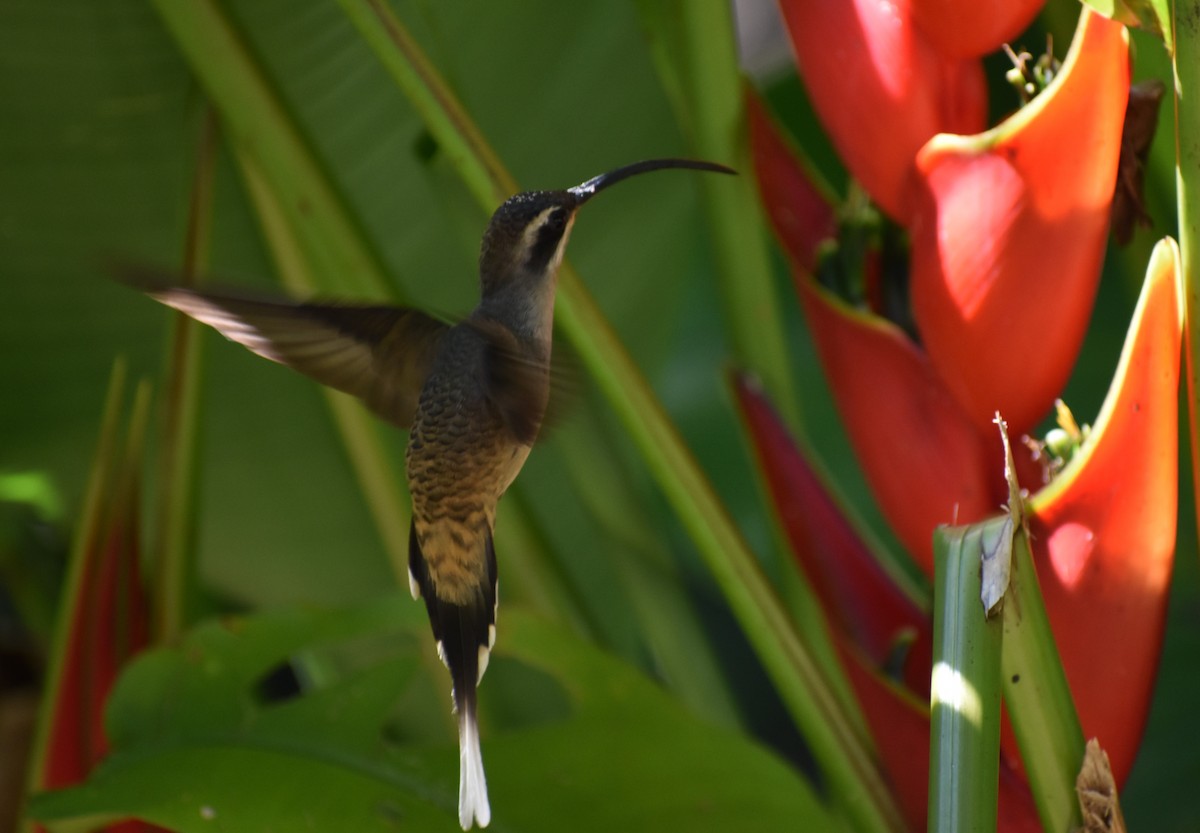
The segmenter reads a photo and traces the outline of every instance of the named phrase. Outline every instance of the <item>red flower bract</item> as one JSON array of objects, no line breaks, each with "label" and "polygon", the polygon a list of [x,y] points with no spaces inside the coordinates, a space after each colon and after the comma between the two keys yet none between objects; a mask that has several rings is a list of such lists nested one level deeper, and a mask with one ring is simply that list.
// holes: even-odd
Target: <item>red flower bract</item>
[{"label": "red flower bract", "polygon": [[1034,556],[1045,603],[1086,737],[1097,736],[1108,755],[1118,783],[1127,776],[1136,754],[1148,709],[1162,640],[1168,588],[1174,555],[1177,505],[1177,398],[1182,320],[1181,292],[1178,281],[1178,248],[1167,239],[1156,247],[1121,361],[1106,403],[1085,445],[1060,478],[1032,498],[1029,522]]},{"label": "red flower bract", "polygon": [[[833,211],[789,151],[760,107],[750,106],[749,110],[756,174],[768,216],[792,258],[794,280],[831,390],[859,461],[883,513],[910,554],[928,575],[932,572],[932,532],[939,524],[972,522],[992,513],[1001,495],[990,484],[1003,485],[999,477],[988,477],[994,457],[990,426],[986,436],[979,433],[933,371],[925,354],[896,325],[851,308],[817,285],[811,274],[818,239],[810,227],[832,228]],[[809,218],[809,225],[796,224],[795,217]],[[778,188],[780,182],[789,183],[790,189]]]},{"label": "red flower bract", "polygon": [[979,62],[948,58],[931,47],[924,34],[918,29],[906,4],[887,0],[843,0],[834,3],[811,0],[781,0],[780,6],[794,47],[798,66],[815,109],[849,170],[879,205],[897,220],[906,221],[911,209],[915,152],[938,132],[974,133],[984,128],[986,116],[986,84]]},{"label": "red flower bract", "polygon": [[980,431],[989,430],[993,414],[1001,410],[1015,435],[1030,431],[1060,393],[1074,363],[1089,320],[1104,251],[1129,84],[1128,37],[1125,28],[1083,8],[1078,32],[1059,76],[1034,102],[991,131],[974,137],[937,135],[922,149],[916,160],[922,186],[912,222],[911,298],[915,320],[930,361]]}]

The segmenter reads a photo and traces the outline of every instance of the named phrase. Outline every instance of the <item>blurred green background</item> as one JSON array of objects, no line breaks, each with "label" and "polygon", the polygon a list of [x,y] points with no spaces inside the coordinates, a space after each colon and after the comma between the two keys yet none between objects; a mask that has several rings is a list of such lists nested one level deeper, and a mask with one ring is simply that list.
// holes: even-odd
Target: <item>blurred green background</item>
[{"label": "blurred green background", "polygon": [[[0,476],[36,474],[58,498],[23,503],[14,490],[0,519],[0,556],[9,580],[69,534],[84,488],[108,374],[115,356],[127,356],[132,374],[161,380],[169,315],[154,303],[107,279],[99,263],[111,254],[167,265],[180,263],[190,186],[205,109],[204,97],[152,9],[141,0],[0,0]],[[329,414],[313,384],[206,334],[196,544],[205,610],[273,608],[291,603],[338,605],[393,591],[393,576]],[[637,2],[525,0],[473,3],[392,3],[523,188],[560,188],[635,159],[690,153],[658,75]],[[641,632],[630,582],[657,579],[682,589],[715,652],[727,691],[682,695],[699,713],[748,724],[795,760],[802,760],[799,741],[682,531],[601,400],[584,388],[571,412],[535,453],[501,509],[498,549],[504,574],[506,516],[520,514],[550,560],[573,629],[660,677],[663,665]],[[476,255],[485,220],[402,96],[336,5],[322,0],[231,0],[226,6],[383,258],[398,292],[433,310],[462,314],[477,299]],[[771,528],[721,377],[729,356],[696,182],[690,175],[664,174],[633,181],[587,206],[573,234],[568,256],[648,377],[770,574],[785,582]],[[1196,726],[1191,704],[1200,701],[1200,600],[1190,483],[1184,482],[1175,588],[1160,678],[1146,743],[1124,798],[1132,829],[1194,830],[1188,791],[1200,776],[1200,750],[1179,741],[1179,726]],[[1093,326],[1066,399],[1082,421],[1094,417],[1112,373],[1151,243],[1174,226],[1171,114],[1165,106],[1147,185],[1155,229],[1141,231],[1128,251],[1110,251]],[[834,415],[795,306],[781,257],[776,275],[807,427],[842,487],[885,540],[891,540],[871,505]],[[237,169],[224,146],[218,151],[210,271],[226,284],[273,286],[273,270]],[[834,183],[845,183],[789,69],[776,67],[759,79],[783,117]],[[1171,78],[1161,45],[1136,36],[1136,75]],[[1040,21],[1066,49],[1078,4],[1055,0]],[[992,98],[997,117],[1016,103],[998,83]],[[518,580],[504,590],[504,602],[533,603]],[[28,530],[62,530],[39,550]],[[382,430],[399,461],[404,436]],[[992,79],[1002,77],[1004,61],[989,61]]]}]

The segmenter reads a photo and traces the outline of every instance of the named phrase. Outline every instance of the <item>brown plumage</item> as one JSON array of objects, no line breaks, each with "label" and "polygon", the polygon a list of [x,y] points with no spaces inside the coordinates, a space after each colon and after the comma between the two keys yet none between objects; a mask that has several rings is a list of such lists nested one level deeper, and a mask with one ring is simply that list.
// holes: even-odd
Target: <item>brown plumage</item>
[{"label": "brown plumage", "polygon": [[540,430],[549,395],[552,319],[558,267],[578,208],[599,191],[632,175],[669,167],[734,173],[724,166],[691,160],[657,159],[628,165],[566,190],[521,193],[509,199],[494,214],[485,233],[480,254],[481,303],[465,320],[452,325],[414,309],[376,305],[283,301],[173,286],[154,270],[123,268],[121,276],[163,303],[209,325],[259,355],[297,370],[320,382],[359,397],[376,413],[410,432],[405,464],[413,503],[409,566],[411,592],[425,602],[439,653],[451,673],[460,737],[459,819],[463,828],[490,823],[490,812],[476,721],[476,688],[486,668],[496,632],[497,568],[493,537],[498,501],[518,474]]}]

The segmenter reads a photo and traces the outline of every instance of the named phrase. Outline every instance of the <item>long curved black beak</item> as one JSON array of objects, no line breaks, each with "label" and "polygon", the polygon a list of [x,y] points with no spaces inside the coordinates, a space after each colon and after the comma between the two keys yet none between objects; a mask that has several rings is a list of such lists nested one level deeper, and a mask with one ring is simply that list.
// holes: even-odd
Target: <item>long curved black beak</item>
[{"label": "long curved black beak", "polygon": [[669,168],[682,168],[736,175],[737,171],[724,165],[705,161],[676,158],[664,158],[639,161],[594,177],[577,186],[571,188],[567,191],[575,196],[580,205],[596,194],[612,185],[633,176],[652,171]]}]

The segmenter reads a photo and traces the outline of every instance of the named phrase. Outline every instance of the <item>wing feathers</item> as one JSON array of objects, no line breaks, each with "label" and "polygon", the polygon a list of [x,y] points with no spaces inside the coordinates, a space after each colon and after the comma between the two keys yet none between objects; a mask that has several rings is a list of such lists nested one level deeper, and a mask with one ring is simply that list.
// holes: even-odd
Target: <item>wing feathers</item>
[{"label": "wing feathers", "polygon": [[268,300],[231,292],[202,290],[166,285],[140,270],[132,270],[131,282],[157,300],[219,331],[222,335],[262,357],[297,370],[319,382],[360,398],[377,414],[403,428],[410,427],[422,387],[448,325],[420,311],[404,307]]}]

